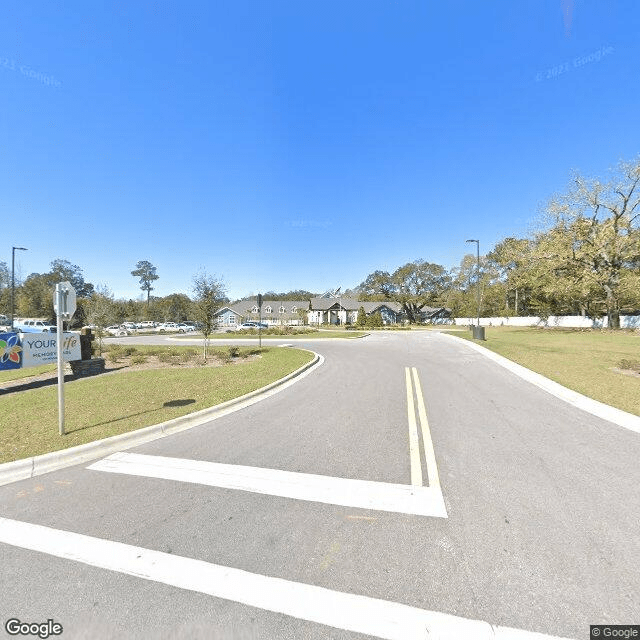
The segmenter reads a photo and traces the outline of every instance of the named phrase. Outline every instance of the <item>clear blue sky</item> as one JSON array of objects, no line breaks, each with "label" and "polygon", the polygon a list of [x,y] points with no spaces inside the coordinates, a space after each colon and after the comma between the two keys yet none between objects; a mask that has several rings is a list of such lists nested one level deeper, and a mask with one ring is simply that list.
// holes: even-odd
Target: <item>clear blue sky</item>
[{"label": "clear blue sky", "polygon": [[418,258],[452,267],[470,250],[466,238],[479,238],[483,252],[507,235],[527,234],[543,202],[566,186],[572,169],[603,177],[617,161],[638,156],[640,100],[640,5],[634,0],[528,0],[456,1],[303,0],[208,2],[53,2],[3,3],[0,11],[0,209],[4,230],[0,258],[10,265],[12,245],[30,249],[17,254],[20,275],[48,271],[50,261],[60,257],[80,266],[89,282],[107,284],[117,297],[137,297],[142,293],[130,273],[138,260],[150,260],[159,270],[154,295],[191,291],[191,278],[200,268],[224,278],[231,298],[266,290],[350,288],[376,269],[390,270]]}]

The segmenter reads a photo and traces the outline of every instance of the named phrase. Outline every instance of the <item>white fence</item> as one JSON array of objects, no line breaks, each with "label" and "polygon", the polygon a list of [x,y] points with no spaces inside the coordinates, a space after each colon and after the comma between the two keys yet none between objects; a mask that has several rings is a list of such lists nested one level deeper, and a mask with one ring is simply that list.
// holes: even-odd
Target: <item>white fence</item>
[{"label": "white fence", "polygon": [[[601,318],[595,318],[579,316],[550,316],[546,319],[533,316],[527,317],[498,317],[480,318],[480,325],[485,326],[527,326],[581,328],[608,328],[608,319],[606,316]],[[636,315],[634,316],[621,316],[620,319],[621,328],[631,328],[640,329],[640,316]],[[454,318],[454,325],[464,325],[477,324],[477,318]]]}]

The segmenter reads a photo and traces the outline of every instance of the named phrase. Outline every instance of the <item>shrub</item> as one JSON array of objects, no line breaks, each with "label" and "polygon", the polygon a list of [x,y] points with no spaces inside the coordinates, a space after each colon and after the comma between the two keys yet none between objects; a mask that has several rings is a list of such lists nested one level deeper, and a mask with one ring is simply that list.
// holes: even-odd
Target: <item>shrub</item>
[{"label": "shrub", "polygon": [[196,348],[190,348],[189,349],[185,349],[180,352],[179,357],[182,362],[187,363],[198,356],[199,352]]},{"label": "shrub", "polygon": [[634,371],[640,374],[640,360],[622,359],[618,364],[618,368],[622,369]]},{"label": "shrub", "polygon": [[131,363],[134,364],[143,364],[147,362],[147,358],[146,355],[139,353],[135,354],[131,357]]},{"label": "shrub", "polygon": [[106,358],[111,362],[115,363],[119,361],[124,355],[124,351],[120,345],[112,345],[109,349],[106,354]]},{"label": "shrub", "polygon": [[238,346],[233,346],[233,345],[228,347],[228,352],[229,358],[236,358],[239,356],[239,352],[240,350]]}]

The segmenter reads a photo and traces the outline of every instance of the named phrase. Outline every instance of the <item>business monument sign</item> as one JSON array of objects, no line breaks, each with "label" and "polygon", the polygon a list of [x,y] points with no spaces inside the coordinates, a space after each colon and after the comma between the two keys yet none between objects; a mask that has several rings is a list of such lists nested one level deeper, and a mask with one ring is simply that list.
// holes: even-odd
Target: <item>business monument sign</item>
[{"label": "business monument sign", "polygon": [[[57,349],[58,335],[51,333],[41,333],[37,334],[23,334],[22,345],[23,367],[29,367],[55,363],[57,360]],[[63,357],[64,361],[81,360],[80,336],[76,333],[64,332],[62,343]]]},{"label": "business monument sign", "polygon": [[0,370],[17,369],[22,366],[22,348],[20,342],[19,335],[16,333],[10,332],[12,333],[0,333]]},{"label": "business monument sign", "polygon": [[[57,363],[57,349],[58,335],[54,333],[0,333],[0,370],[24,368]],[[62,341],[63,357],[64,361],[81,360],[80,337],[78,333],[70,332],[64,332]]]}]

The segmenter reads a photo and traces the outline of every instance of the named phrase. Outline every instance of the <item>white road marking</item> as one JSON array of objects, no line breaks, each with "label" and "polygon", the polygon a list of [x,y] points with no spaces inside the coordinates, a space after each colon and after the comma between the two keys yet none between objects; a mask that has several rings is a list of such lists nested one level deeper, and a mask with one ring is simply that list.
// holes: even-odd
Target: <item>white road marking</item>
[{"label": "white road marking", "polygon": [[413,396],[413,389],[411,379],[410,369],[406,366],[405,371],[405,376],[407,399],[407,409],[409,428],[409,447],[411,471],[411,484],[415,486],[422,486],[423,482],[420,455],[419,443]]},{"label": "white road marking", "polygon": [[440,488],[396,484],[291,472],[279,470],[184,459],[120,452],[93,464],[88,469],[107,472],[180,481],[309,501],[359,508],[442,518],[448,517]]},{"label": "white road marking", "polygon": [[438,333],[439,336],[443,336],[447,339],[458,341],[460,345],[473,349],[523,379],[544,390],[554,396],[586,412],[624,428],[640,434],[640,416],[629,413],[588,397],[561,385],[551,380],[477,344],[456,336],[445,333]]},{"label": "white road marking", "polygon": [[423,441],[429,486],[432,487],[440,487],[440,483],[433,444],[430,432],[426,411],[421,385],[416,368],[414,366],[412,369],[414,383],[418,405],[419,417],[422,429]]},{"label": "white road marking", "polygon": [[92,566],[282,614],[331,627],[390,640],[457,640],[461,638],[515,640],[561,640],[556,637],[493,625],[489,623],[421,609],[403,604],[272,577],[125,544],[0,517],[0,542],[20,548],[47,554]]}]

